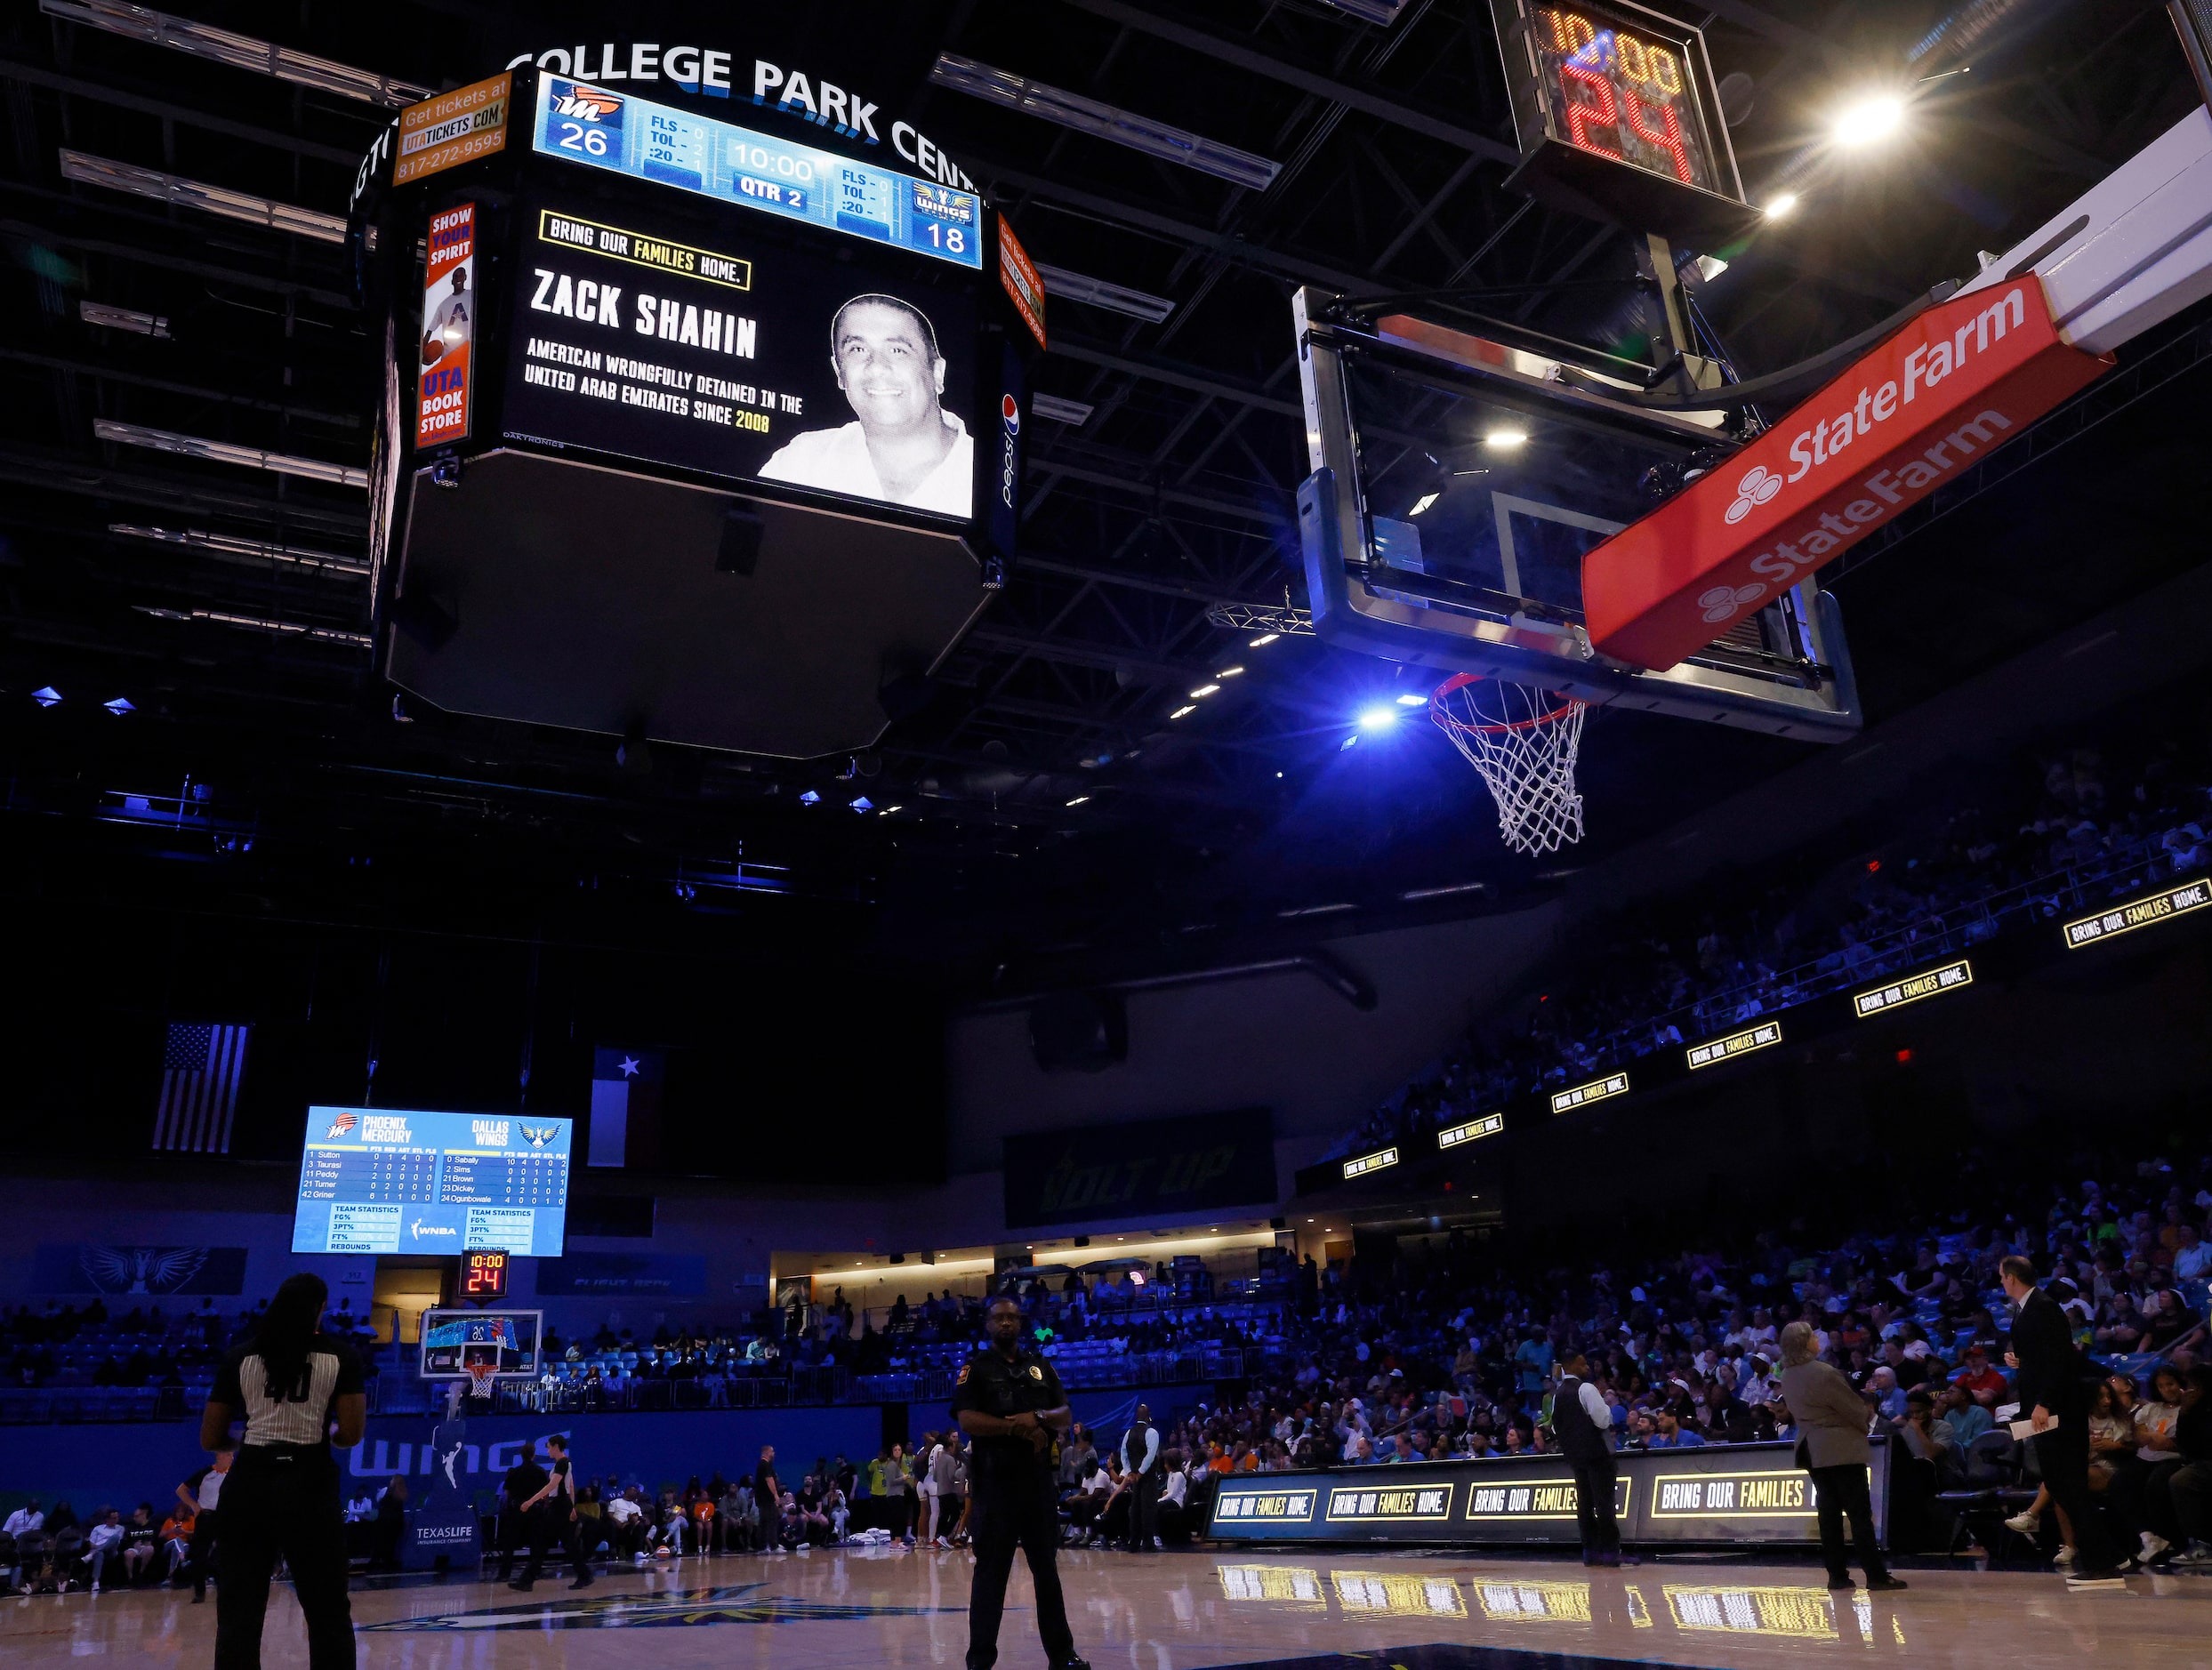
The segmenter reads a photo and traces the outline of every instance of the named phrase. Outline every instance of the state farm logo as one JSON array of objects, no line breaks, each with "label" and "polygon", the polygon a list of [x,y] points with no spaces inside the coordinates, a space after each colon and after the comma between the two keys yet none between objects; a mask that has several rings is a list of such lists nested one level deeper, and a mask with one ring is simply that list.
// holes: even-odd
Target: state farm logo
[{"label": "state farm logo", "polygon": [[1717,586],[1701,593],[1697,601],[1707,622],[1716,624],[1726,622],[1737,614],[1742,606],[1758,599],[1765,594],[1766,588],[1761,584],[1748,584],[1740,587]]},{"label": "state farm logo", "polygon": [[1762,466],[1756,466],[1743,476],[1739,483],[1737,495],[1725,512],[1725,519],[1730,526],[1740,522],[1758,505],[1763,505],[1772,501],[1782,488],[1783,478]]}]

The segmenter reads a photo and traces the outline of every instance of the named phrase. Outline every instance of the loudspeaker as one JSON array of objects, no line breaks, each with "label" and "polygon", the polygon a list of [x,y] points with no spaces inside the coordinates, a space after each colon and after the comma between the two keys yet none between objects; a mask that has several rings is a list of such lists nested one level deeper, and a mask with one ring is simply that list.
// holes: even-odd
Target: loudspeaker
[{"label": "loudspeaker", "polygon": [[1048,1072],[1072,1071],[1098,1072],[1127,1059],[1127,1016],[1121,998],[1111,992],[1077,991],[1054,993],[1035,1000],[1029,1011],[1030,1042],[1039,1067]]}]

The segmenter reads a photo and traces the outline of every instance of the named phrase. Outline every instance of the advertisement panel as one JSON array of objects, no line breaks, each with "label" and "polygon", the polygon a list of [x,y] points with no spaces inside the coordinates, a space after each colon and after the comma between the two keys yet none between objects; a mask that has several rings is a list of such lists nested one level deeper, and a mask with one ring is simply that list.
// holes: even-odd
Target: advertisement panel
[{"label": "advertisement panel", "polygon": [[394,164],[394,185],[404,184],[504,149],[511,100],[511,73],[507,73],[444,93],[406,108],[400,114],[398,153]]},{"label": "advertisement panel", "polygon": [[471,381],[478,300],[471,286],[475,275],[476,205],[463,203],[434,214],[429,225],[419,360],[420,372],[415,444],[417,450],[466,440],[470,433]]},{"label": "advertisement panel", "polygon": [[2033,273],[1929,309],[1710,473],[1584,555],[1583,591],[1589,636],[1599,651],[1647,669],[1669,668],[1720,637],[1733,622],[1766,603],[1973,465],[2107,370],[2114,362],[2072,349],[2059,334],[2039,280]]},{"label": "advertisement panel", "polygon": [[1272,1203],[1277,1195],[1272,1124],[1269,1110],[1259,1108],[1003,1138],[1003,1179],[1006,1223],[1015,1228],[1138,1215],[1147,1208],[1170,1213]]},{"label": "advertisement panel", "polygon": [[846,264],[813,260],[773,245],[753,246],[737,224],[714,240],[675,230],[647,212],[545,199],[524,206],[515,272],[504,427],[511,438],[571,446],[734,478],[769,482],[964,521],[974,513],[977,325],[967,297]]}]

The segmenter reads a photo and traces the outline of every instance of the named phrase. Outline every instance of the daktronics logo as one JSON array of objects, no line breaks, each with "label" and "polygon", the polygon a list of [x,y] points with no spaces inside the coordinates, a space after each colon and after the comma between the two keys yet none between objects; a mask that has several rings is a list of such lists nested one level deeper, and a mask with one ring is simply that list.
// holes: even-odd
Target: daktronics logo
[{"label": "daktronics logo", "polygon": [[1719,629],[1790,587],[2103,373],[2111,362],[2072,349],[2059,336],[2038,278],[2031,274],[1972,292],[1928,309],[1741,452],[1727,468],[1707,473],[1656,510],[1594,548],[1583,559],[1584,603],[1591,640],[1598,651],[1642,668],[1669,668],[1712,641]]}]

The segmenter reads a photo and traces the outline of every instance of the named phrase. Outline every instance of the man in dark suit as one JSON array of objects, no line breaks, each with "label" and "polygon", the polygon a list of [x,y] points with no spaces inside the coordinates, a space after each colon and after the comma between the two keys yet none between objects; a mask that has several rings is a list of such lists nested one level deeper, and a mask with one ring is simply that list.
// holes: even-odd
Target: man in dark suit
[{"label": "man in dark suit", "polygon": [[2119,1566],[2091,1505],[2087,1481],[2089,1399],[2070,1322],[2060,1305],[2033,1284],[2033,1265],[2023,1257],[2011,1254],[2000,1262],[2000,1282],[2016,1311],[2007,1361],[2018,1371],[2015,1389],[2022,1409],[2031,1422],[2037,1462],[2060,1519],[2062,1532],[2076,1551],[2069,1585],[2119,1584]]}]

